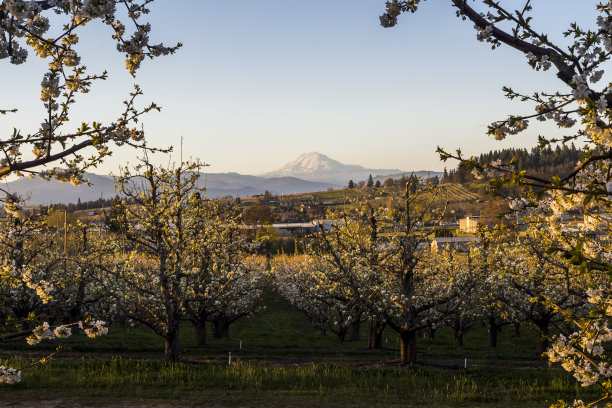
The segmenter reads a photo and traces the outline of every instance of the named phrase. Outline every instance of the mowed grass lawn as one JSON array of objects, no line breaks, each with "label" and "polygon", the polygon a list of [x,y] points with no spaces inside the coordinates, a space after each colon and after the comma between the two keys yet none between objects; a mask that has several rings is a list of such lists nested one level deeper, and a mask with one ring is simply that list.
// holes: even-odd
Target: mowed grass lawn
[{"label": "mowed grass lawn", "polygon": [[[451,331],[440,329],[434,338],[419,338],[420,365],[404,366],[398,365],[397,338],[391,331],[384,332],[384,350],[367,350],[367,324],[363,324],[362,341],[340,343],[332,333],[323,334],[271,292],[265,299],[266,309],[257,315],[239,321],[232,325],[228,339],[214,339],[210,335],[207,347],[192,347],[194,331],[188,322],[181,327],[182,362],[171,364],[163,361],[163,342],[147,329],[112,326],[108,336],[92,340],[75,335],[64,343],[65,351],[47,364],[24,370],[21,384],[0,385],[0,405],[20,404],[24,406],[50,401],[56,406],[146,404],[198,406],[345,407],[392,407],[396,406],[443,407],[545,407],[559,400],[596,399],[597,390],[584,389],[558,367],[548,367],[545,360],[535,353],[535,336],[527,326],[518,337],[513,327],[503,327],[497,348],[486,347],[486,329],[480,327],[465,334],[463,347],[453,347]],[[1,343],[0,365],[23,366],[54,349],[55,344],[48,343],[33,347],[17,343]],[[228,360],[231,351],[232,365]]]}]

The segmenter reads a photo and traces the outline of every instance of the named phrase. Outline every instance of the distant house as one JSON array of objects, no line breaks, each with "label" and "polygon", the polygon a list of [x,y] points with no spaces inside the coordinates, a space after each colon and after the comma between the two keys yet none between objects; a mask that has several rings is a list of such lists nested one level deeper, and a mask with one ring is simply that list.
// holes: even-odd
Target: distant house
[{"label": "distant house", "polygon": [[452,250],[462,252],[468,252],[471,244],[481,241],[478,237],[437,237],[432,240],[431,245],[431,251],[436,252],[439,250]]},{"label": "distant house", "polygon": [[[269,225],[276,230],[277,235],[285,237],[311,234],[322,230],[328,233],[337,222],[330,220],[313,220],[315,221],[288,223],[276,223]],[[246,225],[241,228],[249,230],[255,230],[259,229],[263,226],[259,224],[255,224],[251,225]]]},{"label": "distant house", "polygon": [[468,216],[468,217],[460,219],[459,222],[459,229],[464,232],[471,233],[476,233],[480,224],[480,217],[478,216]]}]

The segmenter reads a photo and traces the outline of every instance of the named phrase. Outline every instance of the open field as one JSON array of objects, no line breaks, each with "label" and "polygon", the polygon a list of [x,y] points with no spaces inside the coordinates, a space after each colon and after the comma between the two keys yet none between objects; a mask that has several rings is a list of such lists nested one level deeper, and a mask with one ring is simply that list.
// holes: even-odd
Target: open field
[{"label": "open field", "polygon": [[[145,328],[111,327],[109,335],[93,340],[74,335],[64,343],[66,351],[47,364],[25,370],[20,384],[0,386],[1,406],[28,406],[35,403],[41,406],[145,406],[151,404],[214,407],[238,406],[307,407],[322,406],[337,407],[344,406],[367,407],[385,406],[466,407],[545,407],[559,399],[589,398],[595,396],[578,386],[570,376],[557,367],[550,368],[535,352],[534,333],[526,326],[518,337],[513,327],[504,327],[500,335],[498,348],[486,348],[486,329],[478,328],[465,334],[465,347],[452,347],[452,333],[441,329],[434,338],[419,338],[420,365],[404,366],[398,365],[398,343],[395,334],[386,330],[384,350],[367,350],[367,323],[362,326],[362,341],[340,343],[332,333],[324,335],[312,328],[305,318],[270,293],[266,298],[267,310],[231,325],[229,339],[214,339],[209,335],[209,346],[193,347],[193,328],[187,323],[181,328],[182,362],[174,364],[164,362],[162,341]],[[55,349],[52,342],[31,347],[18,343],[2,343],[0,351],[0,363],[21,366]],[[227,365],[230,351],[233,365]]]}]

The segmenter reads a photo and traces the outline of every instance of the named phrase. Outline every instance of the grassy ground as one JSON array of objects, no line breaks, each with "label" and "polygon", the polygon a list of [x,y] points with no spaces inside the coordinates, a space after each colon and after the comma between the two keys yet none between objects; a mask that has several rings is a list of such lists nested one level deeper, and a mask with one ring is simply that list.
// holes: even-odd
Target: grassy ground
[{"label": "grassy ground", "polygon": [[[367,327],[363,327],[361,341],[340,343],[333,334],[321,335],[302,316],[272,294],[266,297],[266,311],[231,325],[229,339],[210,339],[208,347],[193,347],[193,328],[187,323],[181,327],[182,363],[169,364],[162,361],[162,341],[146,329],[112,326],[108,336],[93,340],[74,335],[65,344],[66,351],[47,364],[23,371],[23,381],[15,385],[0,385],[0,406],[25,401],[38,403],[42,400],[60,401],[57,406],[73,406],[86,403],[94,405],[170,403],[192,406],[270,406],[274,407],[347,406],[364,407],[377,406],[544,407],[557,400],[589,399],[596,395],[577,386],[571,377],[556,367],[550,368],[536,352],[533,332],[526,327],[518,337],[513,328],[503,328],[496,349],[486,348],[486,330],[480,327],[465,334],[465,347],[453,347],[451,332],[439,330],[435,339],[419,338],[420,365],[399,366],[396,335],[389,331],[384,334],[384,350],[367,350]],[[22,366],[55,348],[52,343],[31,347],[16,343],[2,343],[0,347],[0,365]],[[230,351],[234,364],[227,365]],[[467,358],[467,369],[463,368]]]},{"label": "grassy ground", "polygon": [[0,387],[5,401],[71,398],[90,403],[103,401],[108,404],[120,401],[170,401],[186,404],[215,401],[217,405],[228,406],[395,406],[517,406],[530,407],[545,406],[559,397],[568,400],[585,395],[570,378],[555,370],[535,369],[518,372],[510,372],[504,369],[489,369],[475,368],[458,371],[419,366],[403,367],[355,367],[338,364],[315,364],[300,366],[263,365],[251,363],[236,363],[231,366],[210,364],[170,364],[163,362],[128,360],[123,359],[97,360],[91,358],[78,361],[57,361],[26,372],[22,382],[16,385]]}]

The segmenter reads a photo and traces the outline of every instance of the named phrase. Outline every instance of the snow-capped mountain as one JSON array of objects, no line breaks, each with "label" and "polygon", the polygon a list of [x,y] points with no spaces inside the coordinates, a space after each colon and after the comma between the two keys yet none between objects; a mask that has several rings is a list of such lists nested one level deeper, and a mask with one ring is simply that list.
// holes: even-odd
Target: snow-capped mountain
[{"label": "snow-capped mountain", "polygon": [[[349,179],[358,182],[367,179],[370,174],[377,180],[383,181],[387,178],[400,178],[404,175],[408,176],[412,173],[394,169],[369,169],[359,165],[346,165],[317,152],[303,154],[295,160],[277,170],[260,176],[244,175],[236,173],[202,173],[198,185],[206,187],[208,198],[227,196],[249,196],[261,194],[268,190],[274,194],[288,194],[324,191],[330,188],[337,189],[347,185]],[[76,203],[79,199],[83,202],[96,200],[100,198],[108,199],[115,196],[114,179],[110,176],[87,173],[85,178],[89,179],[91,185],[74,186],[68,183],[61,183],[55,180],[47,181],[39,179],[22,178],[3,184],[3,189],[11,193],[18,192],[32,204]],[[438,172],[418,171],[413,174],[424,178],[442,174]]]},{"label": "snow-capped mountain", "polygon": [[313,181],[335,183],[333,184],[346,185],[350,179],[356,182],[367,179],[369,175],[376,176],[388,174],[393,174],[404,173],[404,171],[396,169],[371,169],[358,165],[346,165],[317,152],[311,152],[300,155],[297,159],[274,171],[260,175],[263,177],[294,177]]}]

